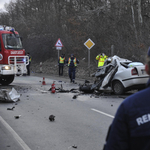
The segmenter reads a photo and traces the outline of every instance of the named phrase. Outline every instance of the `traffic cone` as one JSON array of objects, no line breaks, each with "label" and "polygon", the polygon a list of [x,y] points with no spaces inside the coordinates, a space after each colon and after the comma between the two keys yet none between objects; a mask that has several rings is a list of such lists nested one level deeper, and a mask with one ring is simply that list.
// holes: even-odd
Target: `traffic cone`
[{"label": "traffic cone", "polygon": [[46,85],[45,78],[44,76],[43,78],[42,85]]}]

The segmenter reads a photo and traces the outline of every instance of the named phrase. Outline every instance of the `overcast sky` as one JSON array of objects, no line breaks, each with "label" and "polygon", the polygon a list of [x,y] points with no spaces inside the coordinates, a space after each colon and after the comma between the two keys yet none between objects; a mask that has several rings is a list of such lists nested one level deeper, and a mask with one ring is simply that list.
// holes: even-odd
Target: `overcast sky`
[{"label": "overcast sky", "polygon": [[8,3],[12,0],[0,0],[0,9],[4,9],[4,4],[7,3]]}]

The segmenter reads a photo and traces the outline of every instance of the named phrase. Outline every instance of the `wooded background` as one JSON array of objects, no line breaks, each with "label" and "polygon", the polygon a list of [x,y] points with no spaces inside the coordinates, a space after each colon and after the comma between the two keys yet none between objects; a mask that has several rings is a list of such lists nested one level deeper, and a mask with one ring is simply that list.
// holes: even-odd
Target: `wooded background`
[{"label": "wooded background", "polygon": [[94,62],[96,55],[103,52],[110,57],[111,53],[111,46],[114,45],[114,54],[119,56],[125,58],[135,61],[139,61],[144,62],[148,47],[150,46],[150,0],[16,0],[16,2],[11,1],[9,4],[5,4],[6,12],[0,11],[0,24],[12,26],[18,31],[21,37],[23,37],[23,45],[27,52],[30,52],[33,62],[38,62],[45,61],[52,58],[57,60],[58,55],[54,45],[55,45],[56,41],[60,38],[64,46],[60,54],[64,52],[67,58],[73,52],[79,60],[85,57],[85,61],[88,61],[88,49],[84,46],[84,42],[89,38],[96,44],[90,51],[91,57],[91,62]]}]

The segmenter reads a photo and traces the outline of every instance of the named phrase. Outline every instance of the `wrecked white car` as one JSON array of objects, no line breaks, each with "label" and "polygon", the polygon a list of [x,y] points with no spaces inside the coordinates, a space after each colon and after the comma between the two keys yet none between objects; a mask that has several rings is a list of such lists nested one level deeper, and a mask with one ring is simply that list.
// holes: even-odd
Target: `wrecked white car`
[{"label": "wrecked white car", "polygon": [[[121,58],[117,56],[114,56],[109,58],[105,61],[104,66],[97,69],[96,73],[93,74],[94,77],[96,77],[94,84],[91,85],[91,90],[113,91],[114,94],[120,95],[127,91],[135,89],[140,90],[146,87],[146,84],[149,78],[145,71],[145,66],[143,63],[139,62],[133,62],[129,60]],[[80,88],[81,90],[82,92],[82,88]]]}]

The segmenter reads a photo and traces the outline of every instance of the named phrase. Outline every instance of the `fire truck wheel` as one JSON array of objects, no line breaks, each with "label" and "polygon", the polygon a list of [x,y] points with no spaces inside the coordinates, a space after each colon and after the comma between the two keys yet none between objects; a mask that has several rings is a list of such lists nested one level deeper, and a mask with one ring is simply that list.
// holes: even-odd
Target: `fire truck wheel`
[{"label": "fire truck wheel", "polygon": [[13,82],[14,78],[14,75],[4,75],[0,76],[0,84],[4,85],[8,85]]}]

